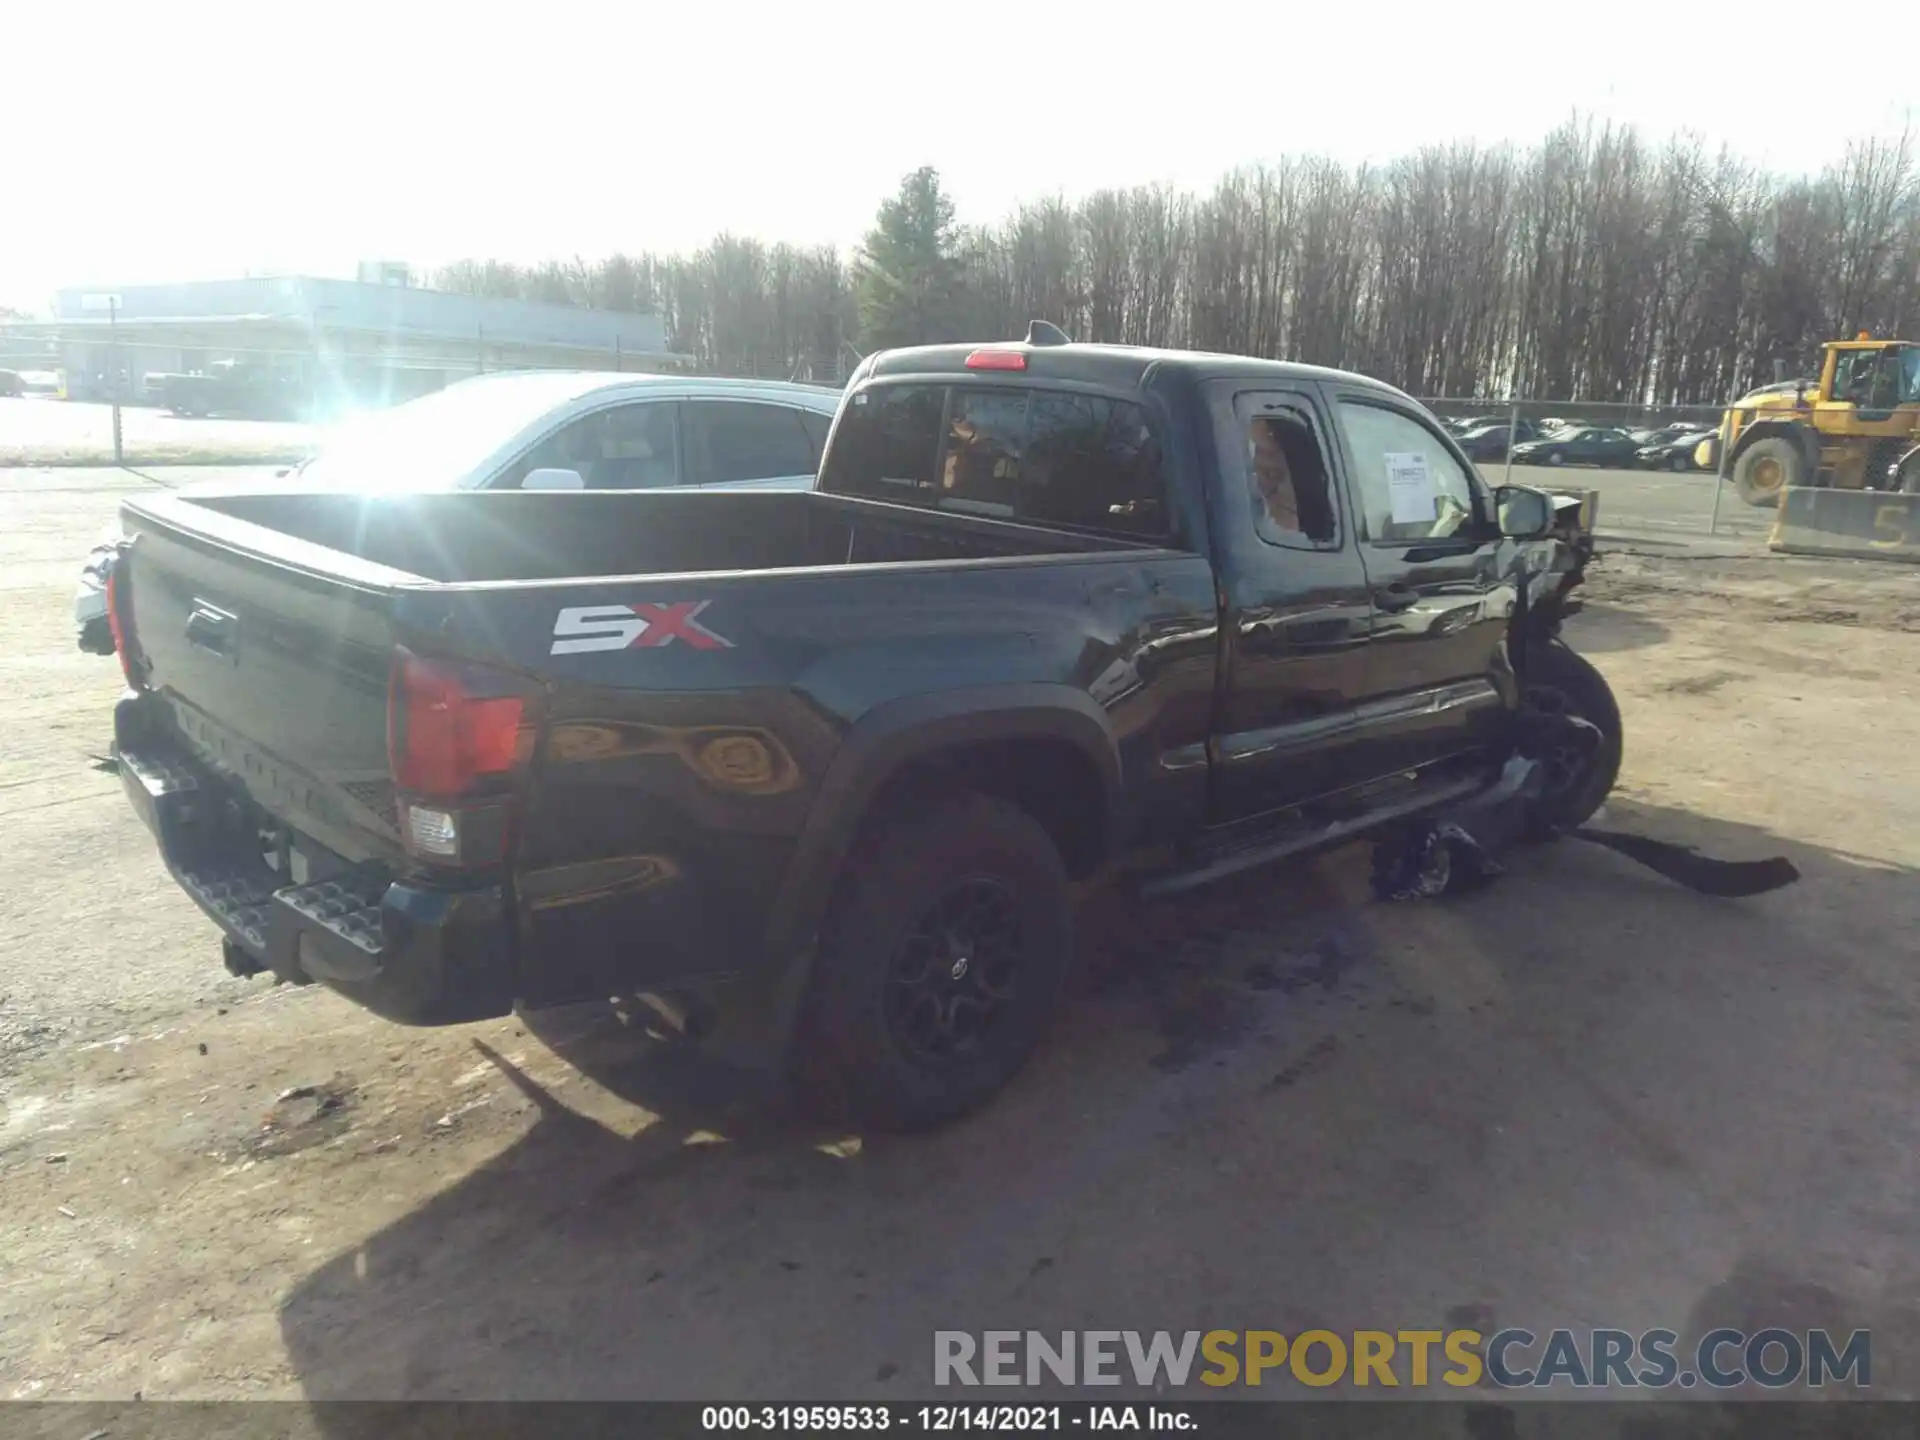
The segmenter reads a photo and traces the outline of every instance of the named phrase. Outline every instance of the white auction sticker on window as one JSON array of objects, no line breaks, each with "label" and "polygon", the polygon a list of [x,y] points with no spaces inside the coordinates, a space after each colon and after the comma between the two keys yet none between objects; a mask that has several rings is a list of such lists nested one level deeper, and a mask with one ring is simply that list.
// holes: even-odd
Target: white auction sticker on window
[{"label": "white auction sticker on window", "polygon": [[1423,453],[1389,453],[1384,455],[1389,484],[1391,520],[1396,524],[1432,523],[1437,517],[1437,489]]}]

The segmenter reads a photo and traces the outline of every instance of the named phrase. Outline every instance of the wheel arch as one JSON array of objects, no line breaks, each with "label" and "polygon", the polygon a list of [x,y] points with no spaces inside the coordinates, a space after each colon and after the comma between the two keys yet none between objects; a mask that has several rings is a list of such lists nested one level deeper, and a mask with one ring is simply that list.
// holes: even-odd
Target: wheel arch
[{"label": "wheel arch", "polygon": [[1746,427],[1735,442],[1725,461],[1726,473],[1730,475],[1742,456],[1756,444],[1765,439],[1785,439],[1795,446],[1807,463],[1809,479],[1819,470],[1821,451],[1819,437],[1812,427],[1799,419],[1761,419]]},{"label": "wheel arch", "polygon": [[1035,816],[1059,846],[1071,875],[1089,875],[1112,852],[1121,816],[1122,773],[1119,752],[1104,712],[1086,693],[1064,686],[1039,683],[954,689],[904,697],[873,708],[848,730],[823,778],[767,923],[765,939],[769,958],[786,958],[806,944],[820,924],[843,866],[869,821],[909,806],[933,787],[958,783],[1006,798]]}]

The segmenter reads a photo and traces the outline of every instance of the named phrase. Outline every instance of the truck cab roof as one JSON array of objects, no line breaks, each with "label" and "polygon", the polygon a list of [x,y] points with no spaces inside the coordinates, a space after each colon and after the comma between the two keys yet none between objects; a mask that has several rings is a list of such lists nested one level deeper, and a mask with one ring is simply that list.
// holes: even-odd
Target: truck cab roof
[{"label": "truck cab roof", "polygon": [[[869,357],[850,383],[915,376],[976,376],[985,381],[1016,378],[1093,385],[1116,390],[1146,390],[1159,373],[1177,373],[1195,381],[1224,378],[1280,382],[1315,382],[1369,390],[1402,399],[1410,398],[1394,387],[1361,374],[1301,363],[1212,353],[1104,343],[1035,343],[1029,340],[919,346],[883,351]],[[973,357],[983,355],[1018,357],[1018,362],[973,362]]]}]

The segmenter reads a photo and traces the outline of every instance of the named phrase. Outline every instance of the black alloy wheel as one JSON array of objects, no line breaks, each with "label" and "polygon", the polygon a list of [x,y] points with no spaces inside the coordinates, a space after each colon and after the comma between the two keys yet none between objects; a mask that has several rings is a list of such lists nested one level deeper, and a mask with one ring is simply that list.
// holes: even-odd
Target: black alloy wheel
[{"label": "black alloy wheel", "polygon": [[948,1121],[982,1106],[1023,1067],[1057,1010],[1071,946],[1071,883],[1058,848],[1035,816],[1005,798],[963,791],[925,796],[869,823],[848,860],[821,928],[793,1056],[795,1072],[817,1107],[887,1129],[911,1129]]},{"label": "black alloy wheel", "polygon": [[935,897],[899,944],[888,977],[883,1006],[891,1034],[905,1057],[932,1068],[967,1059],[991,1042],[1018,997],[1024,954],[1024,937],[1018,901],[1002,886],[987,877],[962,880]]}]

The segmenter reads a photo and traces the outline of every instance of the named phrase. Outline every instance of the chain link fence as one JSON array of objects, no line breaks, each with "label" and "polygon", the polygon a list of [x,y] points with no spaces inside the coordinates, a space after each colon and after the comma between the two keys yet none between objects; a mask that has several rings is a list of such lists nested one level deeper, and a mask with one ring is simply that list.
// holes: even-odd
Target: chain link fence
[{"label": "chain link fence", "polygon": [[[295,386],[318,400],[329,393],[354,405],[395,403],[471,375],[507,369],[657,370],[659,365],[617,353],[559,358],[490,345],[478,336],[474,344],[397,362],[392,357],[335,355],[268,346],[240,347],[203,355],[132,345],[119,349],[116,368],[64,375],[64,403],[44,394],[0,401],[0,465],[113,464],[117,453],[131,464],[286,462],[308,452],[340,405],[316,404],[267,416],[170,414],[162,375],[224,361],[297,377]],[[1516,482],[1598,494],[1597,526],[1602,536],[1683,543],[1705,538],[1746,543],[1767,535],[1774,512],[1749,507],[1702,462],[1701,440],[1719,429],[1723,409],[1715,406],[1664,406],[1527,398],[1431,397],[1424,400],[1492,483]],[[674,373],[841,386],[861,358],[849,345],[839,351],[796,356],[747,354],[704,364],[694,361]],[[121,405],[116,438],[115,398]]]},{"label": "chain link fence", "polygon": [[1725,407],[1557,400],[1432,397],[1423,399],[1492,483],[1513,482],[1565,490],[1592,490],[1599,496],[1598,531],[1604,537],[1685,543],[1700,537],[1745,544],[1764,539],[1771,527],[1774,511],[1747,506],[1731,485],[1717,480],[1717,453],[1701,443],[1718,434]]},{"label": "chain link fence", "polygon": [[[327,424],[354,410],[398,403],[475,375],[511,370],[601,370],[625,373],[667,373],[803,383],[839,388],[862,358],[851,349],[799,357],[752,355],[705,366],[689,355],[674,363],[618,351],[563,353],[496,343],[477,333],[472,342],[445,341],[401,355],[335,349],[323,335],[313,343],[245,343],[206,348],[135,341],[59,345],[11,341],[8,350],[22,395],[0,394],[0,466],[286,462],[308,453]],[[212,415],[173,412],[168,376],[205,375],[220,369],[248,377]]]}]

